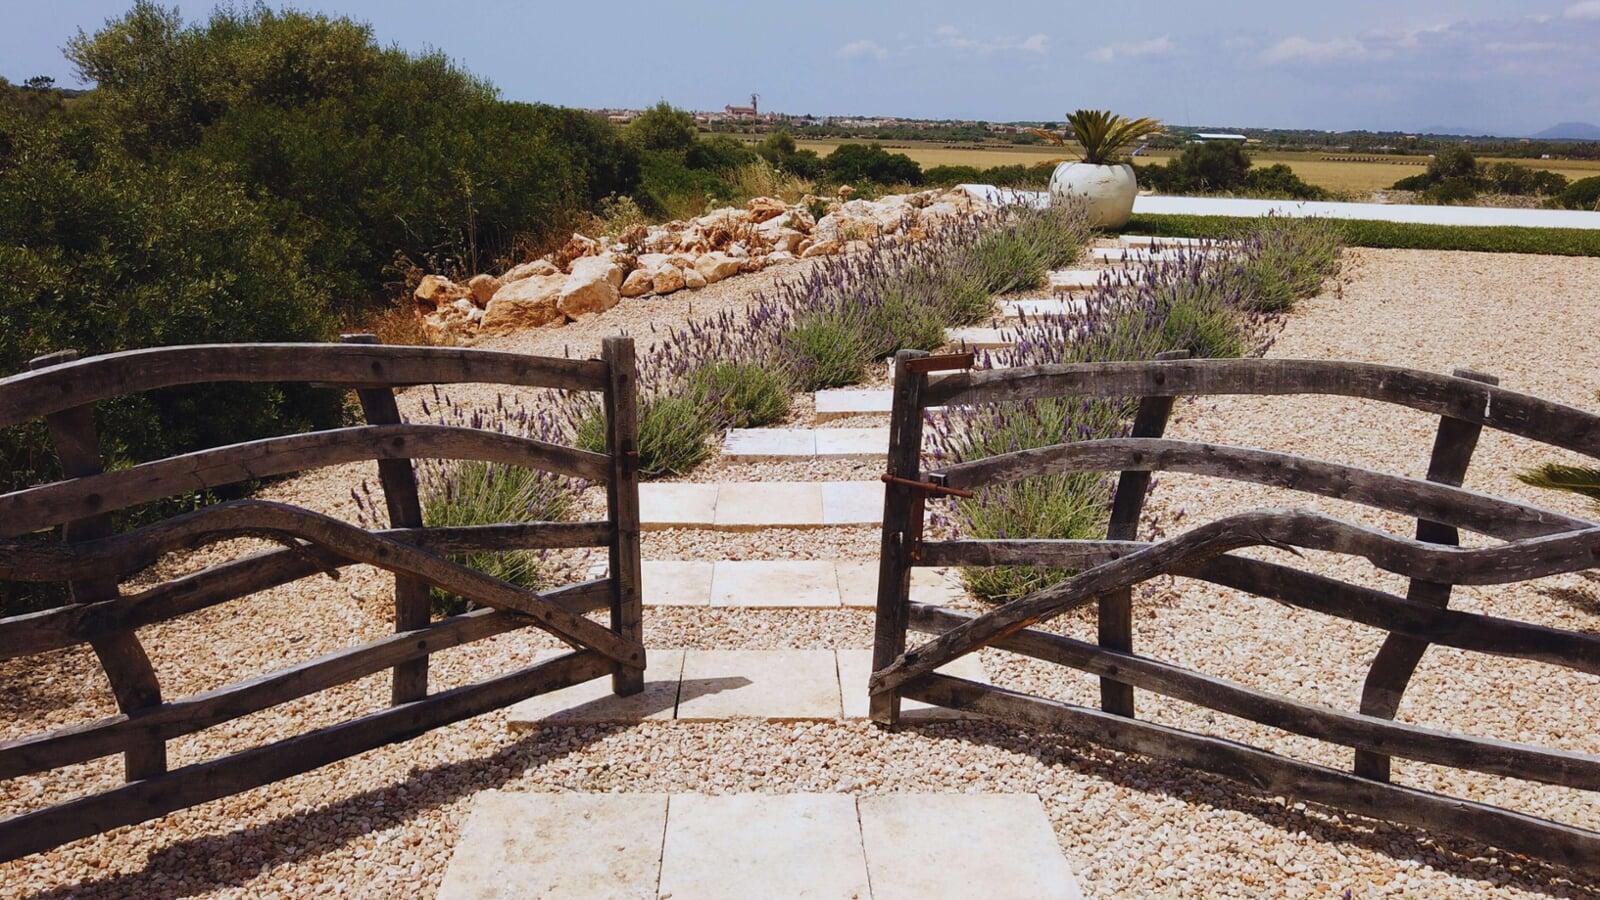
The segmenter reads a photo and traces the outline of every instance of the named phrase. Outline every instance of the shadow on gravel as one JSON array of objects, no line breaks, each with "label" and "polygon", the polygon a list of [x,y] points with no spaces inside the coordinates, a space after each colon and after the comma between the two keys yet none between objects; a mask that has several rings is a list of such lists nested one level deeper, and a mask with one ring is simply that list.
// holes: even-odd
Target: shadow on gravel
[{"label": "shadow on gravel", "polygon": [[[1410,860],[1454,876],[1559,898],[1600,898],[1600,881],[1542,862],[1509,854],[1473,841],[1380,820],[1369,819],[1337,808],[1293,801],[1256,792],[1244,784],[1171,763],[1135,755],[1125,755],[1070,736],[1015,727],[993,721],[944,724],[908,724],[903,726],[932,738],[949,737],[975,741],[1034,759],[1048,766],[1058,765],[1130,789],[1243,813],[1283,832],[1304,834],[1320,843],[1352,845],[1400,860]],[[1330,885],[1336,893],[1347,888],[1360,897],[1367,885]],[[1262,884],[1270,894],[1274,880],[1271,873],[1261,873]]]},{"label": "shadow on gravel", "polygon": [[[633,726],[555,722],[508,744],[492,755],[412,771],[391,785],[232,832],[210,834],[170,844],[150,854],[141,870],[66,886],[31,895],[36,900],[66,900],[88,896],[154,898],[177,898],[245,884],[265,870],[334,851],[360,836],[402,825],[420,813],[446,805],[483,790],[499,788],[528,771],[575,753]],[[686,698],[746,687],[748,679],[736,677],[686,680],[679,689]],[[159,825],[160,818],[143,826]],[[249,799],[249,792],[235,797]]]}]

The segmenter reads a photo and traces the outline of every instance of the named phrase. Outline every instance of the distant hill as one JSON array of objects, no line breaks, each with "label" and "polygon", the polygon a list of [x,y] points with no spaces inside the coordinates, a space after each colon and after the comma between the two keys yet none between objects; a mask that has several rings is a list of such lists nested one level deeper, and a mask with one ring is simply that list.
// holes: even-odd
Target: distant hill
[{"label": "distant hill", "polygon": [[1452,126],[1434,125],[1421,129],[1418,133],[1425,135],[1469,137],[1484,137],[1491,136],[1482,131],[1459,126]]},{"label": "distant hill", "polygon": [[1530,136],[1535,139],[1548,140],[1573,140],[1600,141],[1600,126],[1584,122],[1563,122]]}]

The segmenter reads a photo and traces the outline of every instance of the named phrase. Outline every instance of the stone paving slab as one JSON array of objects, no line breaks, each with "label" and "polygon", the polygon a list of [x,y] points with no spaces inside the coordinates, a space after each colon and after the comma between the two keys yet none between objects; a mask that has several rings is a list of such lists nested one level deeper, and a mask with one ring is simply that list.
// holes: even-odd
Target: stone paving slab
[{"label": "stone paving slab", "polygon": [[1176,259],[1184,253],[1179,250],[1156,250],[1132,247],[1096,247],[1089,250],[1093,261],[1115,264],[1137,264]]},{"label": "stone paving slab", "polygon": [[978,896],[987,900],[1080,899],[1082,895],[1038,796],[1031,794],[890,794],[860,797],[856,805],[874,900],[961,900]]},{"label": "stone paving slab", "polygon": [[685,653],[677,716],[680,720],[709,721],[737,718],[757,718],[771,721],[828,720],[841,718],[841,709],[836,654],[830,650],[690,650]]},{"label": "stone paving slab", "polygon": [[1104,273],[1103,269],[1075,269],[1057,270],[1049,272],[1049,283],[1051,287],[1076,288],[1093,288],[1099,284]]},{"label": "stone paving slab", "polygon": [[660,874],[660,852],[667,826],[668,795],[651,794],[517,793],[489,790],[477,794],[438,893],[439,900],[510,900],[529,897],[551,898],[656,897]]},{"label": "stone paving slab", "polygon": [[[837,561],[841,606],[871,609],[876,606],[879,568],[879,562],[875,560]],[[912,570],[910,597],[914,602],[945,606],[967,595],[954,569],[917,567]]]},{"label": "stone paving slab", "polygon": [[853,482],[821,482],[823,524],[831,526],[865,524],[877,525],[881,523],[884,503],[884,485],[881,481]]},{"label": "stone paving slab", "polygon": [[1010,348],[1016,341],[1018,333],[1016,328],[974,327],[948,328],[945,335],[947,341],[964,349],[984,350]]},{"label": "stone paving slab", "polygon": [[884,389],[830,389],[814,392],[815,416],[819,421],[865,414],[886,414],[892,410],[892,391]]},{"label": "stone paving slab", "polygon": [[770,607],[787,608],[826,607],[836,608],[841,606],[837,570],[834,562],[822,560],[724,560],[715,563],[715,572],[709,591],[709,605],[716,607]]},{"label": "stone paving slab", "polygon": [[800,527],[821,525],[824,521],[823,495],[819,484],[811,482],[735,482],[718,484],[714,526],[720,529],[743,530],[767,527]]},{"label": "stone paving slab", "polygon": [[682,794],[671,797],[662,852],[658,896],[687,900],[744,900],[748,898],[867,898],[872,896],[855,799],[846,794],[750,794],[714,796]]},{"label": "stone paving slab", "polygon": [[[643,604],[647,606],[704,606],[708,604],[712,588],[715,562],[707,560],[673,561],[651,561],[642,562],[641,583]],[[602,560],[590,577],[605,578],[609,571],[607,562]]]},{"label": "stone paving slab", "polygon": [[[869,716],[869,696],[867,684],[872,672],[871,659],[873,650],[867,649],[840,649],[837,653],[843,716],[847,719],[863,719]],[[903,719],[914,722],[954,721],[971,718],[981,718],[980,715],[960,710],[934,706],[921,701],[902,698],[901,711]],[[986,684],[992,683],[977,653],[962,656],[948,664],[937,669],[938,673]],[[912,635],[913,643],[920,638],[916,635]]]},{"label": "stone paving slab", "polygon": [[745,461],[772,460],[790,460],[800,458],[853,458],[866,459],[886,456],[888,441],[888,427],[859,427],[853,428],[795,429],[731,429],[724,440],[722,455],[725,459]]},{"label": "stone paving slab", "polygon": [[[648,649],[644,691],[631,696],[619,697],[612,693],[611,678],[603,677],[522,700],[508,708],[508,725],[513,731],[529,730],[548,725],[567,725],[581,723],[636,723],[643,720],[669,720],[675,718],[685,654],[682,649]],[[545,650],[536,654],[536,660],[548,659],[569,652],[565,650]]]},{"label": "stone paving slab", "polygon": [[717,485],[709,484],[652,482],[640,486],[640,509],[641,527],[648,529],[676,527],[710,527],[714,522],[717,500]]},{"label": "stone paving slab", "polygon": [[1068,313],[1081,313],[1087,309],[1086,301],[1074,299],[1040,298],[1002,301],[999,307],[1001,318],[1018,318],[1025,316],[1064,315]]}]

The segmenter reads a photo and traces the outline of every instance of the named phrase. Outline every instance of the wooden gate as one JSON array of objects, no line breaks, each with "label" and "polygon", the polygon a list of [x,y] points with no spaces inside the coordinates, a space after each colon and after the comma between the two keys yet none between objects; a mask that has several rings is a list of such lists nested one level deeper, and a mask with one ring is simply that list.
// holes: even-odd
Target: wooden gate
[{"label": "wooden gate", "polygon": [[[89,643],[110,681],[121,714],[0,744],[0,780],[121,753],[127,784],[0,821],[0,859],[9,859],[269,783],[551,690],[610,675],[620,696],[641,691],[645,663],[641,620],[634,350],[629,338],[606,339],[601,360],[571,360],[468,349],[377,345],[369,335],[351,335],[341,344],[250,344],[165,347],[80,359],[70,352],[37,359],[31,371],[0,380],[0,428],[42,418],[47,422],[66,479],[0,496],[0,579],[68,582],[72,602],[43,612],[0,619],[0,658],[14,658]],[[135,629],[358,562],[395,573],[395,635],[198,695],[166,701]],[[251,441],[103,472],[93,418],[94,404],[118,396],[179,385],[228,382],[311,382],[357,392],[367,425]],[[605,521],[508,523],[466,527],[424,527],[411,459],[465,459],[521,466],[606,484],[609,511]],[[607,453],[594,453],[485,429],[404,423],[392,388],[429,383],[485,383],[600,393],[607,425]],[[109,513],[185,492],[360,460],[376,460],[392,528],[372,532],[293,505],[250,499],[215,504],[129,532],[114,534]],[[169,770],[165,741],[385,670],[393,669],[392,706],[381,711],[205,762]],[[431,653],[530,626],[540,627],[579,649],[488,680],[429,694],[427,661]],[[540,593],[517,587],[447,559],[470,551],[607,547],[611,576]],[[170,551],[246,534],[268,537],[285,547],[239,559],[130,593],[118,584]],[[469,599],[484,608],[433,621],[429,608],[430,585]],[[64,525],[62,542],[24,537]],[[609,607],[610,628],[584,616]]]},{"label": "wooden gate", "polygon": [[[1498,387],[1494,378],[1460,370],[1453,376],[1361,363],[1287,360],[1176,360],[1042,366],[929,375],[961,364],[902,350],[896,368],[871,695],[873,720],[893,725],[903,697],[1065,732],[1123,751],[1175,760],[1264,790],[1384,819],[1444,831],[1600,875],[1600,833],[1482,804],[1389,783],[1390,756],[1588,790],[1600,790],[1600,757],[1446,732],[1392,721],[1410,676],[1429,643],[1600,673],[1600,636],[1447,608],[1452,585],[1509,583],[1600,566],[1600,524],[1460,488],[1481,428],[1489,427],[1600,459],[1600,416]],[[1197,579],[1389,631],[1367,675],[1358,714],[1273,695],[1133,653],[1130,588],[1161,574]],[[1161,438],[1173,397],[1226,394],[1331,394],[1397,404],[1441,416],[1426,481],[1259,449]],[[1119,470],[1107,540],[922,540],[923,498],[1037,475]],[[926,473],[919,467],[923,410],[935,406],[1011,402],[1065,395],[1141,398],[1131,437],[1074,442],[965,461]],[[1303,510],[1266,510],[1228,516],[1156,544],[1133,540],[1150,472],[1183,472],[1287,488],[1417,517],[1416,539],[1402,538]],[[1142,688],[1248,720],[1355,749],[1353,772],[1304,762],[1228,740],[1135,719],[1133,688]],[[914,566],[1042,565],[1076,570],[1071,579],[977,616],[909,602],[909,571]],[[1101,709],[1079,707],[935,673],[936,668],[986,645],[1100,675]],[[1358,556],[1411,580],[1405,598],[1230,552],[1253,546],[1308,548]],[[1093,601],[1098,605],[1098,644],[1030,628]],[[1458,528],[1502,541],[1481,549],[1458,548]],[[907,627],[938,636],[907,650]]]}]

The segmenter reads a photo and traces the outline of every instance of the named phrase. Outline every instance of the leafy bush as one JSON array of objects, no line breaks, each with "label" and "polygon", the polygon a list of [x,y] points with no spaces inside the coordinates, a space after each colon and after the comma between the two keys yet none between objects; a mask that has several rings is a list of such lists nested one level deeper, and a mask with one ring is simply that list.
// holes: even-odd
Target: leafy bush
[{"label": "leafy bush", "polygon": [[1563,208],[1581,210],[1600,210],[1600,176],[1594,176],[1573,182],[1559,194],[1559,203]]},{"label": "leafy bush", "polygon": [[803,179],[815,181],[826,175],[826,168],[816,151],[798,148],[791,134],[785,130],[779,130],[770,134],[757,146],[756,151],[765,161],[778,170]]},{"label": "leafy bush", "polygon": [[1569,180],[1559,173],[1537,169],[1509,162],[1494,162],[1483,168],[1483,177],[1493,192],[1510,195],[1525,196],[1541,195],[1546,196],[1558,195],[1569,185]]},{"label": "leafy bush", "polygon": [[1247,173],[1243,187],[1245,192],[1261,196],[1278,197],[1307,200],[1325,199],[1328,195],[1326,191],[1304,181],[1286,164],[1279,163],[1264,167],[1253,168]]},{"label": "leafy bush", "polygon": [[1242,193],[1313,200],[1327,197],[1325,191],[1304,181],[1288,166],[1281,163],[1253,169],[1250,157],[1243,147],[1229,142],[1203,142],[1186,146],[1179,156],[1169,160],[1165,166],[1139,167],[1136,171],[1139,181],[1166,193]]},{"label": "leafy bush", "polygon": [[823,160],[824,170],[828,180],[835,183],[850,184],[869,182],[880,184],[899,184],[920,185],[923,181],[923,174],[920,166],[907,155],[887,152],[877,143],[869,145],[846,143],[838,146]]},{"label": "leafy bush", "polygon": [[945,187],[966,183],[989,183],[983,181],[982,169],[969,165],[941,165],[929,168],[924,171],[924,183],[931,185]]},{"label": "leafy bush", "polygon": [[869,350],[859,322],[849,314],[837,311],[810,314],[800,319],[783,336],[784,351],[789,366],[795,373],[799,390],[810,391],[841,387],[859,382],[864,377]]},{"label": "leafy bush", "polygon": [[[639,411],[638,434],[640,475],[648,479],[686,473],[708,457],[711,451],[707,441],[717,427],[717,411],[702,394],[681,394],[646,396]],[[590,400],[578,414],[572,443],[582,449],[605,453],[606,439],[603,409]]]},{"label": "leafy bush", "polygon": [[1477,180],[1460,177],[1451,177],[1434,182],[1421,192],[1421,198],[1431,203],[1445,204],[1468,203],[1477,198],[1478,186]]},{"label": "leafy bush", "polygon": [[791,390],[786,373],[775,368],[754,363],[718,361],[699,369],[691,378],[691,391],[705,397],[715,411],[721,425],[730,428],[747,428],[765,426],[782,420],[788,415],[791,405]]},{"label": "leafy bush", "polygon": [[176,11],[143,2],[93,35],[81,34],[69,43],[68,55],[98,88],[83,99],[85,112],[109,124],[137,159],[160,166],[191,158],[229,169],[264,204],[280,233],[304,236],[310,266],[330,283],[340,302],[364,303],[381,294],[397,257],[444,268],[475,269],[510,250],[523,236],[554,233],[604,195],[631,191],[638,163],[607,124],[585,113],[499,101],[492,87],[462,71],[440,53],[417,56],[378,46],[368,27],[345,19],[258,7],[217,9],[205,23],[186,27]]}]

